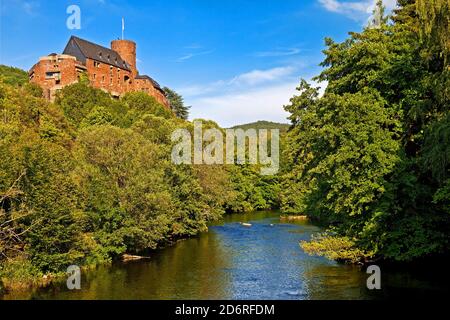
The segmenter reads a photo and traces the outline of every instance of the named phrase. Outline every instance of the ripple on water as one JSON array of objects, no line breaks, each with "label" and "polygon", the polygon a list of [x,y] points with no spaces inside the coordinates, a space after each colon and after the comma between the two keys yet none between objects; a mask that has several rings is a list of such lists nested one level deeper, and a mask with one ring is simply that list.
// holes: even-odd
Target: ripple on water
[{"label": "ripple on water", "polygon": [[[280,223],[278,212],[259,212],[246,215],[226,215],[223,222],[212,225],[209,232],[154,253],[151,260],[125,264],[117,264],[110,267],[100,267],[83,275],[81,291],[67,291],[64,283],[28,294],[25,298],[48,299],[253,299],[257,300],[278,299],[360,299],[374,297],[365,288],[366,274],[357,268],[337,264],[320,257],[312,257],[304,253],[299,246],[299,240],[309,240],[312,234],[321,230],[308,222],[296,223]],[[238,222],[249,222],[253,227],[244,227]]]}]

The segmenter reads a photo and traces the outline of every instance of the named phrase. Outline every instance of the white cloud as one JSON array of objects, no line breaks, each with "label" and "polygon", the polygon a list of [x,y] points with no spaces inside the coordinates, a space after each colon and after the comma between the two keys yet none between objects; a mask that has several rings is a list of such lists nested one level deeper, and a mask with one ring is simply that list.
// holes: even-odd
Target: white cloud
[{"label": "white cloud", "polygon": [[177,59],[178,62],[183,62],[181,61],[187,60],[193,57],[195,55],[191,54],[190,54],[183,56]]},{"label": "white cloud", "polygon": [[300,53],[302,51],[298,48],[276,48],[278,49],[272,51],[268,51],[256,52],[254,55],[257,57],[279,57],[296,55]]},{"label": "white cloud", "polygon": [[254,89],[249,91],[237,93],[231,93],[206,97],[200,97],[196,99],[186,100],[188,104],[193,106],[191,110],[190,119],[201,118],[210,119],[215,121],[223,127],[230,127],[239,124],[247,123],[259,120],[267,120],[286,123],[287,119],[288,113],[283,110],[283,105],[287,104],[295,92],[298,82],[291,82],[282,84]]},{"label": "white cloud", "polygon": [[[358,20],[362,20],[366,21],[372,13],[375,7],[377,0],[364,0],[349,2],[351,1],[329,0],[318,0],[319,3],[328,11],[346,15],[350,17]],[[383,3],[388,11],[393,10],[396,6],[398,0],[383,0]]]},{"label": "white cloud", "polygon": [[208,50],[210,51],[206,51],[194,53],[190,53],[185,55],[181,57],[176,60],[178,62],[182,62],[190,59],[197,56],[207,55],[212,53],[215,51],[213,50]]},{"label": "white cloud", "polygon": [[21,1],[21,5],[23,10],[29,15],[35,15],[40,5],[37,1]]},{"label": "white cloud", "polygon": [[[290,98],[299,93],[296,89],[300,81],[289,81],[285,83],[261,87],[248,91],[224,94],[187,100],[188,105],[192,105],[190,112],[190,119],[202,118],[213,120],[221,126],[225,128],[231,127],[239,124],[243,124],[261,120],[265,120],[284,123],[288,123],[287,118],[290,114],[284,110],[283,106],[289,104]],[[309,82],[315,87],[321,87],[320,92],[322,95],[327,83],[318,84],[313,81]]]},{"label": "white cloud", "polygon": [[371,3],[370,1],[358,2],[341,2],[337,0],[319,0],[319,1],[323,7],[329,11],[333,12],[342,13],[349,13],[354,11],[361,12],[367,12],[368,7]]},{"label": "white cloud", "polygon": [[203,85],[193,85],[176,90],[184,96],[187,105],[192,105],[190,119],[201,118],[210,119],[215,121],[223,127],[230,127],[234,125],[261,120],[266,120],[280,122],[287,122],[287,118],[288,114],[284,111],[283,107],[295,93],[300,79],[300,70],[295,66],[286,66],[263,70],[255,70],[238,75],[231,79],[217,81]]},{"label": "white cloud", "polygon": [[177,90],[179,92],[185,97],[192,97],[201,96],[225,89],[229,84],[230,83],[222,80],[206,84],[192,84],[188,86],[182,87]]},{"label": "white cloud", "polygon": [[286,66],[284,67],[278,67],[270,69],[261,70],[257,69],[238,75],[230,79],[220,80],[205,84],[191,84],[187,86],[179,88],[178,91],[185,97],[194,97],[203,96],[216,93],[233,92],[244,90],[248,90],[258,85],[262,85],[277,82],[282,82],[293,75],[297,69],[293,66]]},{"label": "white cloud", "polygon": [[191,97],[191,98],[213,94],[228,92],[233,92],[251,89],[258,85],[265,85],[269,83],[282,82],[293,75],[297,69],[295,66],[286,66],[263,70],[256,69],[236,76],[230,79],[220,80],[205,84],[191,84],[177,89],[184,97]]},{"label": "white cloud", "polygon": [[295,70],[295,68],[290,66],[285,67],[279,67],[271,69],[265,70],[254,70],[240,75],[231,80],[230,84],[243,85],[248,85],[253,86],[262,83],[274,81],[281,79],[292,74]]}]

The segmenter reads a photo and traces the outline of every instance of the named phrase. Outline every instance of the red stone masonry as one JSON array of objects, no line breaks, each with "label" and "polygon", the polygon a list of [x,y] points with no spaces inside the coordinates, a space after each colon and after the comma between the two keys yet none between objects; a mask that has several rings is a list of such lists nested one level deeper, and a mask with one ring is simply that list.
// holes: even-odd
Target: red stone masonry
[{"label": "red stone masonry", "polygon": [[152,96],[160,103],[164,105],[169,106],[168,101],[163,90],[157,86],[155,86],[153,82],[150,79],[146,78],[136,78],[135,81],[134,86],[134,90],[137,91],[141,91],[146,93]]},{"label": "red stone masonry", "polygon": [[29,73],[30,82],[36,83],[42,87],[46,99],[53,100],[56,92],[66,86],[75,83],[79,80],[81,73],[86,72],[87,68],[79,62],[73,56],[52,54],[45,57],[41,57],[38,63],[33,66]]},{"label": "red stone masonry", "polygon": [[29,72],[30,82],[36,83],[43,88],[45,97],[50,100],[54,99],[56,92],[60,90],[65,86],[78,82],[82,73],[86,73],[92,86],[108,92],[115,97],[119,97],[128,92],[141,91],[153,96],[158,102],[169,108],[169,103],[164,92],[156,81],[145,75],[140,75],[136,68],[136,44],[129,40],[115,40],[111,42],[111,49],[103,47],[76,37],[71,37],[63,54],[51,54],[45,57],[41,57]]},{"label": "red stone masonry", "polygon": [[128,64],[133,74],[133,78],[135,78],[138,74],[136,66],[136,43],[132,41],[128,40],[114,40],[112,41],[111,42],[111,49],[119,54],[123,60],[125,60]]},{"label": "red stone masonry", "polygon": [[132,74],[130,71],[90,59],[86,59],[86,64],[87,72],[91,85],[96,88],[102,89],[108,92],[115,97],[119,97],[125,93],[135,91],[132,81]]}]

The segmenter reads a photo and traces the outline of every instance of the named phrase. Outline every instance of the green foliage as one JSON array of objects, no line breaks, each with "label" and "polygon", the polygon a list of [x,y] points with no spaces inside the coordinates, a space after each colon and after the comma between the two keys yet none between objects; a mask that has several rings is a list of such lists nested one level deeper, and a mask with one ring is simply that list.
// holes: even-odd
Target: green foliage
[{"label": "green foliage", "polygon": [[[0,124],[1,137],[0,146],[0,198],[1,208],[0,220],[3,220],[1,234],[3,244],[1,250],[2,257],[9,260],[19,254],[26,253],[26,257],[33,262],[33,266],[44,272],[59,270],[70,259],[75,261],[78,254],[75,243],[78,235],[77,225],[73,223],[73,215],[78,206],[77,187],[71,174],[74,165],[69,148],[70,133],[62,115],[54,107],[31,95],[23,88],[13,88],[1,84],[4,94],[0,107],[4,116]],[[52,129],[50,134],[50,123]]]},{"label": "green foliage", "polygon": [[314,255],[323,256],[329,259],[349,263],[358,263],[363,262],[371,258],[371,254],[365,252],[357,247],[354,241],[346,237],[341,237],[326,233],[324,234],[319,234],[314,236],[310,242],[305,241],[301,241],[300,246],[307,254]]},{"label": "green foliage", "polygon": [[18,68],[6,66],[4,65],[0,65],[0,79],[1,79],[3,83],[14,86],[21,86],[27,83],[28,81],[28,73]]},{"label": "green foliage", "polygon": [[[223,165],[203,166],[174,165],[171,160],[172,147],[171,134],[176,128],[186,128],[193,132],[192,123],[176,118],[172,112],[144,93],[128,93],[118,101],[101,90],[90,87],[86,81],[67,86],[60,91],[53,105],[45,101],[39,88],[26,83],[19,86],[4,82],[0,80],[0,192],[0,284],[9,289],[40,283],[45,275],[58,275],[70,265],[88,266],[111,261],[124,253],[142,253],[207,230],[208,222],[219,218],[232,207],[239,211],[266,208],[277,203],[277,181],[260,177],[253,168],[251,178],[245,176],[247,168],[229,167]],[[213,121],[204,121],[204,127],[219,127]],[[245,179],[246,187],[242,190],[240,185]],[[235,199],[242,199],[244,204],[240,205]],[[232,180],[234,173],[241,178]]]},{"label": "green foliage", "polygon": [[171,112],[162,105],[157,102],[156,99],[143,92],[132,92],[124,95],[124,96],[120,101],[125,104],[128,108],[130,110],[140,113],[150,113],[159,116],[167,118],[173,117],[172,116]]},{"label": "green foliage", "polygon": [[66,87],[58,93],[55,102],[58,106],[60,106],[68,120],[75,125],[79,125],[95,107],[102,107],[107,110],[111,108],[110,105],[114,104],[109,94],[100,90],[95,89],[81,82]]},{"label": "green foliage", "polygon": [[[319,97],[319,91],[303,81],[298,88],[300,94],[291,99],[291,104],[285,107],[291,114],[292,127],[288,134],[284,156],[286,162],[282,184],[282,207],[286,212],[304,213],[327,222],[336,227],[337,236],[350,239],[358,250],[392,260],[409,261],[423,257],[448,253],[450,224],[448,192],[449,168],[449,74],[444,46],[437,35],[445,29],[448,16],[445,1],[436,0],[424,10],[423,1],[401,1],[401,8],[396,11],[392,25],[383,20],[377,28],[370,27],[359,33],[351,33],[348,39],[338,44],[327,38],[326,57],[322,65],[326,69],[315,79],[328,82],[324,95]],[[426,33],[437,41],[420,40]],[[444,25],[437,31],[430,25],[436,25],[436,20]],[[427,32],[421,35],[416,31],[422,28]]]},{"label": "green foliage", "polygon": [[256,165],[245,164],[245,165],[228,166],[228,169],[230,173],[231,182],[234,190],[235,190],[235,198],[228,203],[227,209],[232,212],[249,212],[257,210],[263,210],[277,208],[279,207],[279,199],[280,189],[278,176],[264,176],[260,175],[260,168]]},{"label": "green foliage", "polygon": [[185,106],[183,97],[176,92],[167,87],[164,87],[163,89],[169,102],[171,110],[174,112],[177,117],[181,119],[186,120],[188,119],[190,106]]},{"label": "green foliage", "polygon": [[260,120],[262,121],[258,121],[251,123],[245,124],[232,127],[232,129],[241,129],[245,130],[250,129],[256,129],[254,130],[265,129],[269,130],[272,129],[278,129],[283,133],[287,132],[290,126],[289,124],[279,123],[268,121],[264,121]]},{"label": "green foliage", "polygon": [[[360,215],[366,210],[367,205],[375,200],[384,190],[383,184],[385,175],[391,173],[398,159],[396,153],[399,147],[394,139],[396,135],[389,130],[395,123],[384,106],[384,102],[379,97],[368,92],[339,95],[329,94],[310,106],[305,110],[301,110],[298,116],[302,120],[297,127],[302,134],[294,136],[296,147],[303,153],[297,156],[303,160],[293,169],[304,172],[300,180],[303,189],[307,189],[310,197],[316,198],[326,196],[311,209],[311,214],[318,214],[326,212],[328,216],[336,214],[344,214],[349,216]],[[291,136],[296,134],[297,130],[293,130]]]},{"label": "green foliage", "polygon": [[429,59],[433,59],[433,56],[437,54],[440,58],[444,58],[445,63],[449,63],[450,47],[450,0],[417,0],[416,4],[416,8],[420,21],[420,29],[421,40],[424,41],[426,48],[427,48],[425,57]]},{"label": "green foliage", "polygon": [[91,126],[100,125],[110,124],[113,123],[114,119],[112,115],[105,107],[95,106],[94,106],[86,116],[81,123],[80,127],[82,128]]},{"label": "green foliage", "polygon": [[4,287],[3,289],[9,288],[18,289],[25,289],[33,285],[39,285],[38,280],[43,276],[39,269],[34,266],[33,265],[30,260],[26,259],[23,257],[18,257],[17,259],[8,261],[4,263],[0,264],[0,293],[2,293],[2,286]]}]

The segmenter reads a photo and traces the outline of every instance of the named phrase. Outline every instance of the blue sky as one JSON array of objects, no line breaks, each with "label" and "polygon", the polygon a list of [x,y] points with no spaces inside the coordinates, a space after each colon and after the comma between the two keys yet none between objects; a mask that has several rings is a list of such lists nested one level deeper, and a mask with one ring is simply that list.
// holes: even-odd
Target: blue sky
[{"label": "blue sky", "polygon": [[[323,39],[328,36],[338,41],[345,39],[348,31],[360,31],[368,19],[375,0],[194,0],[119,1],[115,0],[50,1],[37,0],[1,0],[0,27],[0,64],[12,65],[28,70],[39,58],[52,52],[61,52],[70,36],[75,35],[108,47],[111,40],[121,37],[121,18],[125,17],[125,38],[137,41],[138,68],[140,73],[150,75],[162,85],[173,88],[184,96],[187,104],[192,105],[191,118],[205,118],[214,120],[224,127],[263,119],[275,121],[286,122],[286,116],[282,107],[294,93],[301,77],[309,79],[320,71],[318,65],[322,59]],[[81,8],[81,30],[70,30],[66,27],[67,7],[74,4]],[[384,0],[389,9],[394,6],[395,0]]]}]

